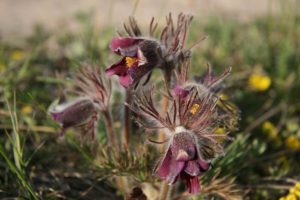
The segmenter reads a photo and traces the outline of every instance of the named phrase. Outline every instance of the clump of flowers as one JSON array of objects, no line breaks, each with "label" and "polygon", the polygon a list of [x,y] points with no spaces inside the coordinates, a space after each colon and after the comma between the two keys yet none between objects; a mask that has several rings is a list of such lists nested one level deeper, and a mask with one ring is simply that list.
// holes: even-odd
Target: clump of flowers
[{"label": "clump of flowers", "polygon": [[[129,111],[125,109],[125,116],[123,129],[128,133],[134,132],[128,124],[128,120],[133,116],[136,122],[144,129],[151,133],[164,133],[164,141],[158,141],[152,138],[148,138],[149,142],[163,146],[165,150],[161,154],[153,170],[156,175],[170,185],[180,180],[184,181],[189,193],[196,194],[201,191],[199,177],[212,167],[213,159],[224,154],[223,142],[231,139],[228,135],[234,128],[236,124],[236,108],[220,96],[224,87],[223,80],[232,72],[230,67],[217,77],[209,65],[204,75],[189,80],[191,49],[185,47],[185,43],[189,26],[192,20],[191,16],[180,14],[175,24],[171,15],[168,16],[166,25],[161,32],[159,38],[153,38],[157,25],[151,20],[149,35],[143,35],[134,19],[130,17],[130,23],[124,25],[126,34],[120,34],[112,39],[110,46],[111,51],[120,56],[120,60],[105,69],[107,79],[116,74],[130,99],[127,96],[124,105],[131,110],[134,115],[130,115]],[[101,115],[104,118],[109,142],[112,148],[120,149],[120,156],[123,151],[133,151],[130,141],[120,148],[120,136],[116,134],[110,107],[111,86],[110,81],[104,81],[99,69],[88,66],[83,68],[76,79],[77,87],[76,93],[79,98],[50,109],[51,116],[62,125],[62,135],[68,127],[79,128],[83,136],[90,135],[95,138],[97,124]],[[151,80],[151,72],[156,69],[160,69],[163,75],[164,91],[156,87]],[[164,106],[160,106],[160,100],[164,100]],[[114,161],[120,160],[118,156]],[[123,179],[116,182],[121,183]]]},{"label": "clump of flowers", "polygon": [[297,182],[294,186],[289,189],[289,193],[285,196],[280,198],[279,200],[295,200],[300,199],[300,182]]}]

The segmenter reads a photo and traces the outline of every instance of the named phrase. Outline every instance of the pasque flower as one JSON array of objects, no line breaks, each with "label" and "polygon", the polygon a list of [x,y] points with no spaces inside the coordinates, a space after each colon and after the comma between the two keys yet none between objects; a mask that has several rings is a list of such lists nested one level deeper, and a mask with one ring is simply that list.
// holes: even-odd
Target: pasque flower
[{"label": "pasque flower", "polygon": [[174,69],[182,59],[189,55],[189,50],[184,50],[184,45],[189,24],[191,23],[192,17],[180,14],[178,18],[177,26],[174,26],[171,15],[167,17],[167,22],[160,35],[159,40],[152,37],[157,25],[152,22],[151,20],[149,32],[150,37],[144,37],[141,32],[135,20],[131,17],[129,25],[124,24],[125,30],[129,36],[120,36],[113,38],[110,44],[110,50],[123,57],[120,60],[109,67],[106,71],[106,75],[109,77],[113,75],[119,76],[119,80],[121,85],[127,88],[134,84],[139,82],[142,77],[148,74],[151,75],[151,71],[155,68],[159,68],[168,73]]},{"label": "pasque flower", "polygon": [[165,154],[162,158],[159,164],[155,170],[158,175],[172,185],[178,178],[184,179],[189,190],[189,192],[194,194],[199,192],[200,188],[198,177],[201,173],[209,169],[210,163],[204,160],[201,155],[197,142],[198,141],[194,134],[187,132],[184,127],[177,127],[174,135],[168,146]]},{"label": "pasque flower", "polygon": [[62,129],[61,132],[61,136],[69,128],[75,128],[80,129],[81,133],[85,136],[90,135],[94,139],[95,135],[100,112],[101,113],[107,112],[111,86],[109,81],[107,85],[102,80],[100,71],[88,65],[84,65],[78,74],[76,80],[76,87],[73,92],[79,96],[72,100],[62,104],[50,108],[49,112],[53,119],[61,124]]},{"label": "pasque flower", "polygon": [[209,66],[207,73],[193,83],[186,83],[187,70],[183,69],[181,74],[177,74],[177,82],[169,94],[169,110],[165,114],[156,109],[153,98],[153,88],[142,94],[137,94],[134,99],[134,103],[128,106],[137,114],[137,123],[146,129],[151,130],[162,129],[166,136],[166,140],[157,142],[150,139],[150,142],[156,143],[165,144],[165,150],[163,155],[153,171],[162,179],[172,184],[181,179],[185,182],[189,192],[194,194],[200,192],[200,185],[198,177],[210,168],[211,160],[219,155],[223,155],[224,151],[222,145],[223,140],[229,139],[227,128],[223,135],[216,132],[221,127],[228,128],[224,125],[233,118],[232,113],[228,111],[226,106],[218,106],[218,94],[221,89],[221,81],[230,73],[230,68],[219,76],[215,76],[212,71]]},{"label": "pasque flower", "polygon": [[154,40],[150,39],[135,37],[116,37],[112,39],[110,46],[111,50],[117,54],[122,56],[121,60],[120,60],[111,66],[106,70],[106,75],[109,77],[113,75],[119,76],[120,84],[126,88],[140,80],[143,76],[150,72],[153,68],[161,63],[161,56],[162,48],[158,42]]},{"label": "pasque flower", "polygon": [[97,117],[97,110],[94,104],[91,99],[87,98],[79,98],[74,100],[57,106],[50,110],[50,113],[54,120],[59,122],[61,124],[62,128],[60,136],[61,134],[62,136],[66,129],[73,127],[79,128],[83,128],[84,130],[82,131],[88,132],[90,128],[94,126],[96,115]]}]

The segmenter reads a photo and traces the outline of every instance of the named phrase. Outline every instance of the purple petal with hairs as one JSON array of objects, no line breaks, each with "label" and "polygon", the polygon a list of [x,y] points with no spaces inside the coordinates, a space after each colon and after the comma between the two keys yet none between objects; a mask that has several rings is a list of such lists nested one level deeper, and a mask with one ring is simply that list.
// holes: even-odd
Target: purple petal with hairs
[{"label": "purple petal with hairs", "polygon": [[127,37],[116,37],[114,38],[113,38],[110,44],[110,49],[114,52],[120,55],[121,53],[121,49],[129,48],[130,47],[137,44],[142,39]]},{"label": "purple petal with hairs", "polygon": [[209,169],[210,165],[211,164],[203,159],[199,158],[198,161],[199,164],[202,171],[207,171]]},{"label": "purple petal with hairs", "polygon": [[127,71],[125,58],[124,56],[121,60],[114,64],[105,71],[107,77],[109,77],[113,75],[117,75],[121,76],[127,73]]},{"label": "purple petal with hairs", "polygon": [[67,128],[79,126],[83,124],[94,114],[96,110],[93,103],[90,99],[78,98],[80,99],[74,100],[75,101],[69,103],[63,104],[57,107],[57,109],[51,110],[50,113],[54,120],[60,122],[63,128],[64,129],[68,129]]},{"label": "purple petal with hairs", "polygon": [[180,97],[181,98],[186,98],[190,92],[189,90],[185,89],[184,89],[181,87],[177,85],[177,87],[176,85],[173,89],[173,95],[176,96]]},{"label": "purple petal with hairs", "polygon": [[194,160],[192,161],[188,161],[186,166],[184,170],[185,172],[191,176],[198,176],[200,173],[200,167],[198,162],[196,161],[198,160]]},{"label": "purple petal with hairs", "polygon": [[181,173],[185,165],[185,162],[179,162],[172,159],[172,162],[170,168],[170,172],[167,178],[166,177],[166,181],[170,184],[173,184],[176,180],[177,176]]},{"label": "purple petal with hairs", "polygon": [[121,85],[126,88],[130,86],[133,82],[133,81],[130,75],[126,74],[127,75],[120,76],[119,79]]},{"label": "purple petal with hairs", "polygon": [[159,176],[163,179],[164,179],[169,175],[170,171],[170,167],[172,163],[172,157],[171,152],[172,151],[168,150],[165,156],[162,158],[160,163],[158,167],[156,172],[158,176]]},{"label": "purple petal with hairs", "polygon": [[185,179],[187,187],[188,187],[189,193],[194,194],[196,194],[200,192],[200,186],[199,181],[197,176],[190,176],[187,174],[185,174],[183,179]]}]

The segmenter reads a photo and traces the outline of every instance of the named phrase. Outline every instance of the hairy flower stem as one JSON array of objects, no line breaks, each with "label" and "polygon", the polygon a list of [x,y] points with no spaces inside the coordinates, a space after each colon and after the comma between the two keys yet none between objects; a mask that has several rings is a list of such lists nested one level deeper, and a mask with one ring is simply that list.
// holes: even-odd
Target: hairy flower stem
[{"label": "hairy flower stem", "polygon": [[[111,113],[107,110],[103,112],[104,120],[105,120],[105,124],[107,131],[107,135],[109,143],[114,148],[117,153],[117,155],[120,155],[120,148],[119,143],[117,140],[115,131],[113,125],[113,121],[111,115]],[[116,177],[116,184],[120,191],[124,192],[122,193],[127,193],[128,191],[128,186],[127,188],[128,182],[126,178],[127,177]]]},{"label": "hairy flower stem", "polygon": [[[168,185],[165,181],[161,183],[161,188],[160,193],[159,200],[167,200],[169,199],[170,187],[172,186]],[[166,71],[164,74],[165,84],[165,88],[166,94],[168,94],[170,89],[171,75],[171,71]],[[165,113],[168,111],[169,101],[168,97],[166,96],[163,97],[162,108],[162,112]],[[163,141],[165,139],[163,131],[160,131],[159,134],[159,141]],[[162,145],[160,150],[163,151],[163,145]]]},{"label": "hairy flower stem", "polygon": [[109,144],[118,152],[120,148],[119,149],[119,144],[117,140],[115,131],[113,125],[113,121],[111,115],[111,114],[108,110],[104,110],[106,111],[103,111],[103,113],[105,124],[107,131],[107,135]]},{"label": "hairy flower stem", "polygon": [[171,188],[170,184],[169,186],[167,182],[163,182],[161,186],[160,197],[159,195],[159,200],[168,200],[170,196]]},{"label": "hairy flower stem", "polygon": [[[169,94],[171,78],[171,73],[172,72],[168,71],[164,73],[165,87],[165,93],[168,94]],[[168,111],[169,101],[168,97],[167,96],[163,96],[162,105],[162,112],[165,113]],[[158,137],[158,141],[164,141],[164,135],[163,131],[160,131]],[[163,151],[163,146],[161,146],[161,151]]]},{"label": "hairy flower stem", "polygon": [[[129,146],[129,137],[131,126],[131,120],[130,122],[131,113],[130,108],[128,106],[124,106],[124,124],[123,135],[122,133],[123,138],[122,141],[125,148],[128,148]],[[126,90],[125,102],[130,105],[131,101],[131,97],[130,92],[129,90]]]}]

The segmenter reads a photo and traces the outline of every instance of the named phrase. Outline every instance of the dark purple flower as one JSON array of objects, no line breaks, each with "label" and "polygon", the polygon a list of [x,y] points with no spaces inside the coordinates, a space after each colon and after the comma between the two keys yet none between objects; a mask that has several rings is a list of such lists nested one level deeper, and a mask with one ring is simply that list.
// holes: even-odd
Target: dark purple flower
[{"label": "dark purple flower", "polygon": [[84,128],[86,132],[90,131],[90,129],[94,127],[95,120],[97,117],[97,110],[94,104],[90,99],[86,98],[79,98],[77,99],[72,101],[64,104],[59,105],[50,110],[50,113],[54,120],[60,123],[62,127],[61,135],[63,135],[66,129],[73,127],[79,127]]},{"label": "dark purple flower", "polygon": [[[178,178],[185,180],[185,181],[190,193],[195,194],[200,191],[200,186],[199,182],[198,177],[201,173],[209,169],[210,163],[206,162],[202,157],[197,146],[197,139],[191,134],[187,132],[179,132],[174,134],[167,149],[165,154],[158,165],[155,170],[156,174],[166,181],[170,184],[175,183]],[[185,129],[182,126],[179,130],[180,131]]]},{"label": "dark purple flower", "polygon": [[126,88],[140,80],[143,76],[150,72],[154,67],[160,63],[160,57],[159,52],[161,52],[161,48],[158,42],[154,40],[142,38],[134,37],[117,37],[112,39],[110,46],[111,50],[117,54],[122,56],[121,60],[120,60],[111,66],[106,70],[106,75],[109,77],[113,75],[119,76],[120,84]]}]

